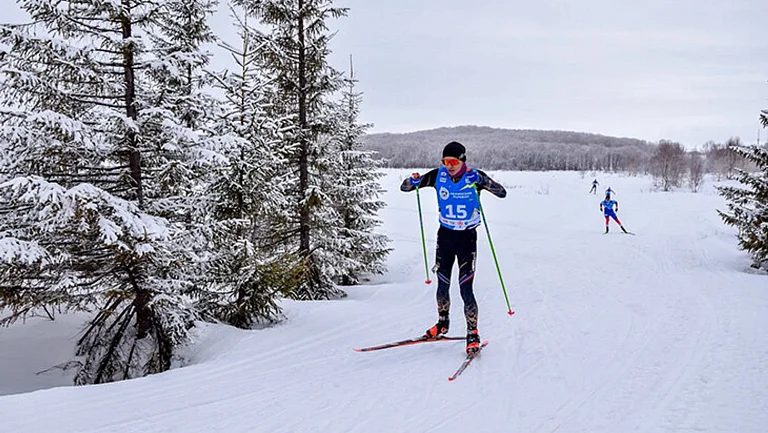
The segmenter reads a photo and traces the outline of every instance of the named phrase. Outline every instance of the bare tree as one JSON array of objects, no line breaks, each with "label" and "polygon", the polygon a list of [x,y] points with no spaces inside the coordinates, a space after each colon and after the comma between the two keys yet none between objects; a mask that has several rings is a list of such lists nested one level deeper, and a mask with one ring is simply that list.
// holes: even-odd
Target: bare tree
[{"label": "bare tree", "polygon": [[697,193],[703,183],[705,169],[704,156],[698,151],[689,152],[688,159],[688,181],[690,190]]},{"label": "bare tree", "polygon": [[707,172],[715,175],[718,181],[722,180],[722,178],[726,171],[725,165],[723,159],[723,157],[725,146],[719,143],[713,141],[709,141],[704,144],[703,149],[706,161],[705,169]]},{"label": "bare tree", "polygon": [[735,149],[741,147],[742,143],[738,137],[735,138],[731,137],[725,144],[724,159],[726,171],[725,174],[727,179],[732,179],[736,174],[736,168],[743,168],[745,160]]},{"label": "bare tree", "polygon": [[716,175],[718,181],[724,178],[731,179],[736,175],[737,169],[744,169],[749,162],[738,155],[738,153],[734,150],[742,145],[740,139],[731,137],[725,144],[716,143],[709,140],[704,146],[704,152],[706,156],[706,171]]},{"label": "bare tree", "polygon": [[685,168],[685,149],[678,143],[661,139],[654,154],[651,159],[651,173],[654,178],[654,182],[665,191],[669,191],[673,187],[679,187],[681,183]]}]

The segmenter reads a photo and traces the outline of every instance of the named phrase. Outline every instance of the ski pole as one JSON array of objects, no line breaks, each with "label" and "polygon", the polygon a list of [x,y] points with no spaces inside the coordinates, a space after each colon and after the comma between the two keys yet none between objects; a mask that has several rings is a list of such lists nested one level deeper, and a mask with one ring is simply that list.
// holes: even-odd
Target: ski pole
[{"label": "ski pole", "polygon": [[515,313],[511,308],[508,296],[498,261],[494,246],[482,206],[480,201],[480,197],[478,189],[476,184],[473,184],[475,192],[482,218],[489,242],[490,247],[494,261],[500,281],[503,292],[508,310],[508,315],[512,315]]},{"label": "ski pole", "polygon": [[419,191],[419,187],[416,187],[417,202],[418,208],[421,236],[423,253],[425,268],[426,277],[425,284],[432,284],[429,276],[429,270],[427,258],[427,254],[425,240],[423,221]]}]

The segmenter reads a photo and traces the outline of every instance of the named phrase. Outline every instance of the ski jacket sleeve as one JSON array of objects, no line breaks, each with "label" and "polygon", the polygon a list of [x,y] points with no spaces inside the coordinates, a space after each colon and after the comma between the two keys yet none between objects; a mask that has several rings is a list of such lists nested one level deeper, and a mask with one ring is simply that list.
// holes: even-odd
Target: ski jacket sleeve
[{"label": "ski jacket sleeve", "polygon": [[480,189],[489,191],[492,194],[500,198],[506,198],[507,193],[504,187],[500,184],[492,179],[484,172],[480,170],[476,171],[481,175],[483,179]]},{"label": "ski jacket sleeve", "polygon": [[[438,169],[433,169],[421,176],[421,180],[419,188],[430,187],[434,187],[436,184]],[[411,184],[410,177],[407,177],[401,185],[400,190],[404,192],[408,192],[414,190],[416,187]]]}]

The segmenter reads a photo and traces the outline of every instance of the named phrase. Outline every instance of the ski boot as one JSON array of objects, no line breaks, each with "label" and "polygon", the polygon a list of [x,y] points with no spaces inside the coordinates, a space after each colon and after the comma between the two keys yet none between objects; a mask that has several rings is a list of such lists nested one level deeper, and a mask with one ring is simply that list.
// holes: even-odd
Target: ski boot
[{"label": "ski boot", "polygon": [[609,233],[609,228],[607,225],[605,228],[605,232],[604,232],[605,234]]},{"label": "ski boot", "polygon": [[446,318],[440,318],[436,324],[425,332],[425,337],[430,338],[439,338],[446,335],[449,329],[449,320]]},{"label": "ski boot", "polygon": [[480,337],[477,329],[468,330],[466,340],[467,344],[466,349],[466,353],[469,355],[473,355],[480,351]]},{"label": "ski boot", "polygon": [[628,234],[628,231],[622,226],[624,225],[620,226],[621,230],[626,234]]}]

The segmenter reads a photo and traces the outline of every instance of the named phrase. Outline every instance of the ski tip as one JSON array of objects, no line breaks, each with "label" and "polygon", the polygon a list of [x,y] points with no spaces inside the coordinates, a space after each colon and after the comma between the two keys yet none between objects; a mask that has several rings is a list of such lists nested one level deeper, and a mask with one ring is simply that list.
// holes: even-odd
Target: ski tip
[{"label": "ski tip", "polygon": [[455,377],[450,377],[449,376],[448,381],[454,381]]},{"label": "ski tip", "polygon": [[429,284],[427,285],[431,284],[432,281],[431,280],[427,280],[426,279],[425,284]]},{"label": "ski tip", "polygon": [[509,312],[508,310],[508,315],[512,316],[513,314],[514,316],[515,312],[511,310]]},{"label": "ski tip", "polygon": [[362,349],[356,348],[352,349],[356,352],[362,352]]}]

